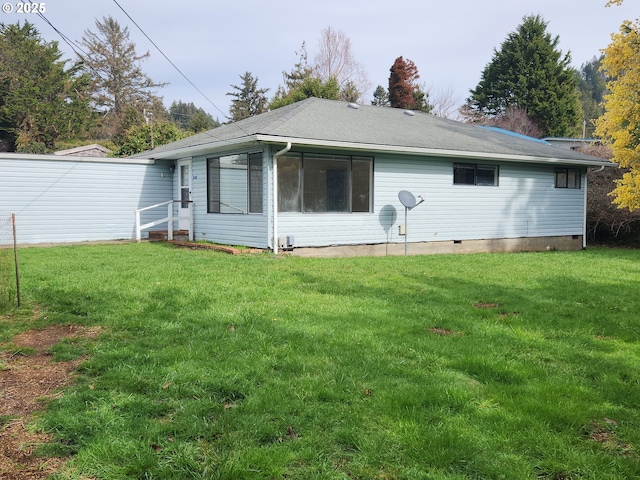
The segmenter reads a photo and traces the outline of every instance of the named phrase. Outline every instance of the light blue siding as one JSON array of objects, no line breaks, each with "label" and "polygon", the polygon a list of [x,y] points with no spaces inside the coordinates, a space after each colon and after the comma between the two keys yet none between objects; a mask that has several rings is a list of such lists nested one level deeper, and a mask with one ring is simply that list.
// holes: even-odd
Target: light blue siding
[{"label": "light blue siding", "polygon": [[[196,240],[206,240],[221,244],[249,246],[259,248],[268,248],[267,215],[266,211],[260,214],[226,213],[221,214],[213,213],[207,213],[207,187],[206,156],[193,157],[192,164],[193,173],[192,182],[192,187],[194,215],[194,235]],[[247,202],[246,198],[241,200],[232,200],[235,204],[244,204],[246,209]],[[246,171],[244,171],[244,185],[246,185]],[[263,162],[264,169],[267,162]]]},{"label": "light blue siding", "polygon": [[[419,242],[583,235],[585,189],[554,189],[554,165],[482,161],[499,166],[499,186],[453,185],[453,160],[414,156],[375,154],[374,159],[373,212],[348,214],[278,213],[278,236],[293,236],[295,247],[395,243],[403,243],[405,238],[399,231],[405,212],[398,198],[398,191],[404,190],[423,195],[426,201],[408,213],[409,242]],[[135,238],[135,209],[177,198],[177,173],[170,170],[170,161],[149,164],[141,161],[126,163],[35,157],[27,159],[19,155],[14,158],[0,157],[0,216],[16,213],[19,243],[64,242]],[[280,147],[268,148],[263,164],[263,214],[219,214],[207,213],[207,186],[206,155],[192,158],[192,191],[195,239],[227,244],[271,249],[273,233],[273,176],[271,156]],[[142,214],[144,223],[166,216],[166,208]],[[246,199],[234,199],[230,203],[246,205]],[[254,145],[248,150],[224,153],[249,153],[256,150]]]},{"label": "light blue siding", "polygon": [[[168,164],[160,165],[137,163],[120,163],[94,160],[88,161],[53,158],[48,160],[38,156],[30,159],[22,158],[0,158],[0,215],[16,214],[18,243],[65,242],[128,239],[135,239],[135,209],[172,199],[172,176]],[[142,223],[166,216],[166,210],[143,214]]]},{"label": "light blue siding", "polygon": [[279,236],[293,235],[297,247],[308,246],[370,244],[390,242],[404,242],[404,236],[399,234],[399,226],[404,223],[405,210],[398,198],[399,190],[408,190],[416,195],[422,194],[426,201],[408,212],[408,240],[414,242],[491,239],[575,235],[583,235],[584,189],[575,190],[554,188],[555,175],[553,165],[536,165],[505,163],[487,161],[482,163],[499,165],[499,186],[481,186],[453,185],[453,161],[433,158],[376,156],[374,166],[374,212],[367,214],[317,214],[279,213]]}]

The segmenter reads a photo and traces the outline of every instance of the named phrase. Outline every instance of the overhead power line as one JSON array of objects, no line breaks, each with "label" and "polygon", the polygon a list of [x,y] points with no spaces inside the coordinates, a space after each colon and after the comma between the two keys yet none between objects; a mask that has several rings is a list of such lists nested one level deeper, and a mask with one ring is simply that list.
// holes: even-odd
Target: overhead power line
[{"label": "overhead power line", "polygon": [[[113,0],[117,6],[157,50],[182,77],[210,104],[227,120],[231,120],[229,116],[222,111],[205,93],[188,78],[149,36],[131,16],[118,2],[117,0]],[[83,50],[81,46],[69,38],[57,28],[53,24],[44,14],[38,11],[37,15],[57,33],[60,37],[85,64],[94,71],[96,75],[101,76],[86,60],[90,55]],[[248,132],[235,122],[231,123],[248,136]],[[32,4],[34,4],[33,0],[27,0]]]},{"label": "overhead power line", "polygon": [[113,0],[114,2],[120,9],[139,30],[180,75],[198,92],[217,110],[226,118],[228,119],[228,116],[195,85],[175,64],[149,36],[138,24],[129,14],[118,2],[117,0]]}]

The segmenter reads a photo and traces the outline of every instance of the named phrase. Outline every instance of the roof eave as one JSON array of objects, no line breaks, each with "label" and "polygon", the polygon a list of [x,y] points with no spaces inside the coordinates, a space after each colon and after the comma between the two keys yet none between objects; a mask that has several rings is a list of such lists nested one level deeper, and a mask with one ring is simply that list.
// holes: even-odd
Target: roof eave
[{"label": "roof eave", "polygon": [[591,160],[572,159],[562,158],[492,153],[462,151],[391,145],[357,143],[326,140],[299,138],[257,134],[255,139],[260,142],[284,144],[290,142],[294,145],[356,150],[372,152],[382,152],[445,158],[452,158],[474,160],[500,160],[510,162],[531,163],[570,164],[584,166],[615,166],[610,161],[597,159]]},{"label": "roof eave", "polygon": [[100,163],[123,164],[136,164],[145,165],[154,164],[155,160],[147,158],[119,157],[104,157],[82,156],[63,155],[43,154],[31,154],[8,152],[0,152],[0,160],[19,160],[42,161],[68,162],[87,163]]},{"label": "roof eave", "polygon": [[237,147],[241,145],[254,143],[258,140],[256,135],[250,135],[222,141],[214,141],[188,147],[181,147],[155,153],[153,151],[149,151],[145,158],[160,160],[163,159],[176,159],[203,155],[222,148]]}]

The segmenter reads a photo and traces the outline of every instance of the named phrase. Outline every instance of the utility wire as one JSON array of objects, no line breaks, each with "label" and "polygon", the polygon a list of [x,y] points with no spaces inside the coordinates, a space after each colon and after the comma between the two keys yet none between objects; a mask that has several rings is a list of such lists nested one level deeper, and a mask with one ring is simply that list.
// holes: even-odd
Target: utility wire
[{"label": "utility wire", "polygon": [[[37,16],[39,17],[53,29],[62,39],[73,51],[79,58],[83,59],[83,56],[79,53],[78,53],[77,49],[82,51],[81,47],[72,40],[67,37],[59,30],[48,20],[43,13],[37,11]],[[31,4],[34,4],[33,0],[29,0]],[[86,52],[82,52],[86,55]]]},{"label": "utility wire", "polygon": [[158,46],[137,23],[129,14],[118,2],[117,0],[113,0],[114,2],[122,11],[129,19],[140,31],[158,51],[185,80],[197,91],[217,110],[226,118],[229,119],[229,117],[212,101],[180,70],[175,64]]},{"label": "utility wire", "polygon": [[[83,50],[81,46],[74,41],[70,39],[54,26],[52,22],[42,13],[38,11],[36,15],[40,18],[53,29],[72,50],[76,55],[82,61],[84,65],[92,70],[99,78],[103,76],[88,62],[85,60],[90,56],[87,52]],[[34,4],[33,0],[29,0],[31,4]],[[78,52],[79,49],[82,54]]]},{"label": "utility wire", "polygon": [[[148,40],[179,74],[219,112],[228,120],[232,120],[228,116],[193,83],[157,45],[128,13],[118,2],[117,0],[113,0],[118,7],[140,31]],[[53,24],[44,14],[38,11],[37,15],[54,30],[81,60],[97,75],[101,77],[103,76],[91,66],[85,59],[90,55],[81,48],[76,42],[70,39],[57,28]],[[230,122],[248,135],[248,132],[235,122]],[[32,4],[34,4],[33,0],[27,0]]]}]

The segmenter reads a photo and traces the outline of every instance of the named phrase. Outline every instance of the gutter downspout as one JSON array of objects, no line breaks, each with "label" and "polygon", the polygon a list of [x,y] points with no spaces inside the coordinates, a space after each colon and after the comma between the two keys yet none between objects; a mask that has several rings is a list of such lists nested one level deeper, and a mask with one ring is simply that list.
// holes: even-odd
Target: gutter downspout
[{"label": "gutter downspout", "polygon": [[588,189],[587,174],[592,173],[598,173],[604,170],[605,166],[602,165],[596,170],[589,171],[588,168],[585,175],[585,183],[584,206],[584,212],[583,243],[583,249],[587,249],[587,203]]},{"label": "gutter downspout", "polygon": [[272,246],[274,255],[278,255],[278,187],[277,164],[278,157],[289,152],[292,147],[290,140],[285,148],[275,153],[272,158],[273,164],[273,242]]}]

